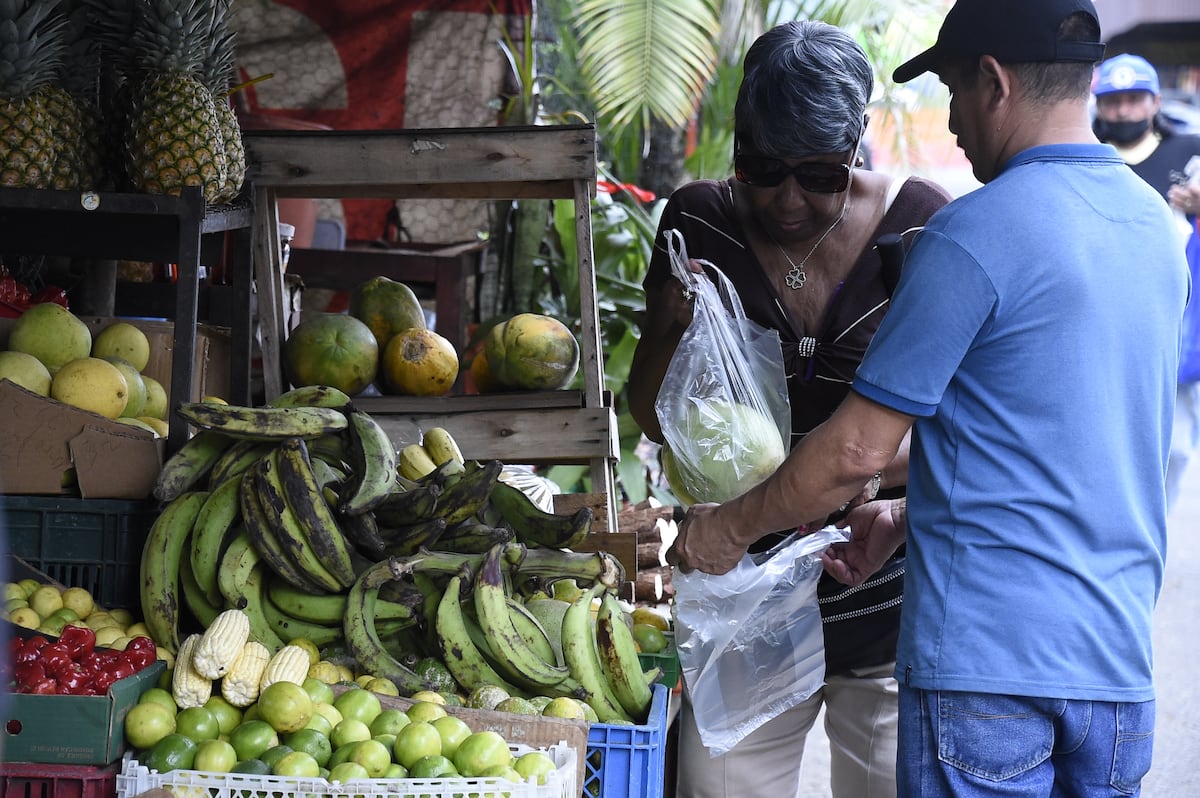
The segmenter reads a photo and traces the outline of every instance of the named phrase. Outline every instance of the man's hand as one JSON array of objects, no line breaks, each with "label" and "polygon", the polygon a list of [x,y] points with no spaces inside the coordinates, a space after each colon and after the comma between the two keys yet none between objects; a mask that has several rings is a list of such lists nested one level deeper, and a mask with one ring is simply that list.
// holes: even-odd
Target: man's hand
[{"label": "man's hand", "polygon": [[675,565],[685,572],[696,570],[715,575],[727,573],[739,563],[746,552],[746,548],[732,541],[731,530],[722,525],[718,512],[721,506],[717,504],[697,504],[688,509],[684,519],[679,526],[678,535],[666,555],[668,563]]},{"label": "man's hand", "polygon": [[860,585],[870,576],[878,571],[904,540],[906,523],[906,499],[870,502],[854,509],[840,525],[850,527],[852,536],[850,541],[831,545],[821,556],[826,571],[838,581],[850,586]]},{"label": "man's hand", "polygon": [[1193,179],[1192,183],[1172,185],[1168,190],[1167,198],[1170,205],[1185,214],[1193,216],[1200,215],[1200,182]]}]

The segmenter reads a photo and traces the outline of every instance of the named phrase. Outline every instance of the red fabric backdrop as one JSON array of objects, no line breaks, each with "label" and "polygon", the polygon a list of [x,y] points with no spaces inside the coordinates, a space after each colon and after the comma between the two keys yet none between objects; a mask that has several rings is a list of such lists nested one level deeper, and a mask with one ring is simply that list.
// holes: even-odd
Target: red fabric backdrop
[{"label": "red fabric backdrop", "polygon": [[[503,26],[520,31],[533,0],[298,0],[278,0],[267,3],[239,3],[233,20],[239,36],[239,70],[243,80],[270,73],[274,76],[237,94],[246,127],[264,126],[263,116],[280,125],[292,120],[348,130],[491,125],[496,123],[494,96],[502,93],[503,58],[497,43]],[[385,200],[343,200],[348,238],[382,238],[385,221],[392,203]],[[486,86],[483,73],[499,79]]]}]

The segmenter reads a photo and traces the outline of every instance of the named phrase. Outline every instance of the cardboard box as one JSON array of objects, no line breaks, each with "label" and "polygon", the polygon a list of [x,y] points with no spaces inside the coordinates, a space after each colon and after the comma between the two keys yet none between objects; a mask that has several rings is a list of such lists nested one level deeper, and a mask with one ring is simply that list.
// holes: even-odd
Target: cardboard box
[{"label": "cardboard box", "polygon": [[[84,498],[146,499],[150,495],[163,461],[164,441],[153,439],[148,433],[22,390],[8,382],[0,382],[0,406],[6,411],[0,415],[0,493],[54,495],[74,493],[74,488],[63,487],[64,473],[74,466],[80,495]],[[201,325],[197,327],[192,368],[192,402],[206,395],[228,396],[230,388],[231,337],[226,329]],[[169,406],[176,404],[170,396],[174,325],[169,321],[108,317],[81,317],[94,336],[111,324],[121,321],[132,323],[148,335],[151,357],[143,373],[159,381],[168,393]],[[0,319],[0,350],[4,350],[15,319]]]},{"label": "cardboard box", "polygon": [[154,686],[166,665],[160,659],[141,672],[113,684],[105,696],[83,696],[10,694],[5,705],[2,756],[4,762],[26,762],[55,764],[106,765],[119,759],[126,748],[123,729],[125,717],[146,690]]},{"label": "cardboard box", "polygon": [[74,467],[80,495],[84,498],[146,499],[150,495],[162,466],[165,441],[147,432],[30,392],[4,379],[0,384],[0,455],[0,492],[7,494],[61,494],[73,492],[63,485],[68,469]]}]

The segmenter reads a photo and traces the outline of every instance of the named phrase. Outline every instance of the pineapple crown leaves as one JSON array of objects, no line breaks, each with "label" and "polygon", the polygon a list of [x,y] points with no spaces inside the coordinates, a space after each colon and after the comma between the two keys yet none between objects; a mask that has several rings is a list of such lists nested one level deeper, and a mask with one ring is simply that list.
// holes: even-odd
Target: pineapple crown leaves
[{"label": "pineapple crown leaves", "polygon": [[208,47],[207,42],[219,0],[136,0],[133,43],[137,53],[137,68],[144,73],[176,72],[198,76]]},{"label": "pineapple crown leaves", "polygon": [[64,59],[67,66],[62,75],[62,82],[65,88],[78,98],[84,98],[90,103],[94,104],[98,95],[100,80],[100,67],[101,63],[99,43],[91,36],[88,25],[89,15],[86,8],[79,6],[70,13],[67,26],[65,55]]},{"label": "pineapple crown leaves", "polygon": [[58,79],[66,44],[63,34],[67,19],[56,11],[57,0],[0,0],[0,97],[23,98]]},{"label": "pineapple crown leaves", "polygon": [[236,41],[236,32],[229,28],[227,12],[230,5],[230,0],[215,0],[216,4],[206,45],[201,78],[204,83],[218,100],[228,91],[235,75]]},{"label": "pineapple crown leaves", "polygon": [[136,15],[135,10],[138,0],[82,0],[81,8],[85,11],[87,28],[91,31],[99,50],[102,64],[118,79],[124,79],[135,70],[135,50],[128,45],[132,39]]}]

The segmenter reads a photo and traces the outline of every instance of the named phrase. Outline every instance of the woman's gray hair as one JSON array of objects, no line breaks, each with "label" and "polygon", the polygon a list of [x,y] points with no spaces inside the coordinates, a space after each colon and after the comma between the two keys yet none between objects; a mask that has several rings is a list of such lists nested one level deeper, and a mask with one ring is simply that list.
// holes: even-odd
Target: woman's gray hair
[{"label": "woman's gray hair", "polygon": [[760,36],[750,47],[744,59],[744,74],[735,106],[735,135],[765,156],[786,159],[810,155],[849,151],[861,137],[865,126],[864,111],[873,91],[873,72],[866,55],[856,40],[835,26],[815,21],[798,21],[781,24]]}]

